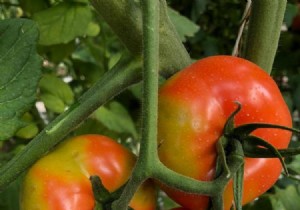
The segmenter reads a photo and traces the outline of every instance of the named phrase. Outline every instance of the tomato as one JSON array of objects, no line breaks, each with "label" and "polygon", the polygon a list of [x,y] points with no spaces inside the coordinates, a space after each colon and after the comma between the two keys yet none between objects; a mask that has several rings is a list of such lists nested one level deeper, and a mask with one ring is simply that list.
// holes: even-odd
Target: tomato
[{"label": "tomato", "polygon": [[[239,125],[247,123],[271,123],[291,127],[292,123],[290,114],[287,106],[276,84],[271,77],[256,65],[244,59],[230,56],[213,56],[198,61],[174,75],[159,89],[158,142],[160,146],[158,150],[160,160],[168,167],[177,172],[195,179],[205,181],[213,180],[215,175],[216,153],[216,142],[221,135],[225,123],[231,113],[237,108],[235,101],[241,102],[242,108],[235,118],[235,124]],[[275,158],[266,159],[262,158],[245,158],[243,204],[247,203],[268,190],[278,178],[282,170],[281,162]],[[163,187],[167,194],[182,206],[194,210],[206,210],[209,205],[209,197],[201,195],[197,196],[181,192],[174,189]],[[287,148],[291,136],[289,132],[277,129],[258,129],[252,134],[262,138],[277,148]],[[233,196],[231,182],[224,192],[224,208],[228,210],[232,204]]]},{"label": "tomato", "polygon": [[[112,192],[116,190],[126,182],[131,174],[132,169],[135,163],[136,159],[135,155],[118,143],[107,137],[98,135],[84,135],[67,140],[56,148],[54,151],[42,158],[33,165],[25,176],[21,196],[21,209],[26,210],[93,210],[95,203],[91,184],[89,178],[92,175],[98,175],[106,189]],[[151,210],[155,209],[156,203],[156,195],[155,190],[151,182],[146,182],[139,188],[129,205],[136,210]]]}]

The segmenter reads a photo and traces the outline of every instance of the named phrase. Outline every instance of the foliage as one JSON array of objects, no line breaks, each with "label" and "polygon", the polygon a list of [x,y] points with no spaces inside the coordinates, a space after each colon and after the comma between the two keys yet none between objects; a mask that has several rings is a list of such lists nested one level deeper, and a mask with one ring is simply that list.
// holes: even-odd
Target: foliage
[{"label": "foliage", "polygon": [[[112,69],[124,54],[128,54],[127,47],[115,34],[101,16],[97,14],[88,0],[0,0],[0,96],[1,100],[0,107],[0,166],[4,164],[23,149],[35,136],[61,113],[72,108],[72,104],[79,101],[82,94],[86,92],[97,80]],[[181,39],[192,58],[197,59],[214,54],[231,54],[245,5],[245,1],[233,0],[219,0],[215,1],[201,0],[192,1],[168,0],[169,8],[168,13]],[[141,120],[141,85],[137,84],[129,88],[101,107],[79,126],[69,134],[69,136],[90,133],[100,133],[117,139],[136,153],[139,147]],[[300,108],[300,60],[300,29],[293,28],[293,19],[300,13],[296,1],[290,1],[286,10],[285,23],[285,28],[282,32],[279,50],[276,57],[273,74],[286,99],[294,118],[294,126],[300,128],[299,118]],[[292,177],[282,177],[275,186],[264,195],[251,204],[244,209],[294,209],[299,206],[300,189],[298,176],[300,159],[296,156],[286,160]],[[0,210],[14,210],[19,209],[16,205],[19,179],[16,182],[0,194]],[[177,205],[169,200],[162,192],[159,201],[160,209],[175,207]],[[291,146],[299,146],[298,137],[294,136]]]}]

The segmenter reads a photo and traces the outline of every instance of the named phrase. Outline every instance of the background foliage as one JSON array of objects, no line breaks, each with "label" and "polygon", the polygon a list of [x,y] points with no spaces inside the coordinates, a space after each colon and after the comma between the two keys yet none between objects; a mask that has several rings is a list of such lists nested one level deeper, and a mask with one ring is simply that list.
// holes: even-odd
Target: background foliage
[{"label": "background foliage", "polygon": [[[21,150],[41,130],[59,114],[69,108],[71,104],[97,80],[114,66],[122,54],[127,52],[125,48],[102,18],[98,16],[87,0],[0,0],[0,59],[0,97],[1,103],[0,112],[8,114],[0,117],[0,166]],[[246,2],[238,0],[196,0],[192,1],[178,0],[169,0],[169,15],[188,51],[193,59],[197,59],[211,55],[220,54],[231,54]],[[106,135],[116,139],[136,152],[138,148],[140,120],[141,89],[139,84],[133,86],[96,111],[70,135],[76,135],[90,133],[97,133]],[[299,115],[300,103],[300,11],[298,2],[290,0],[288,4],[279,49],[272,73],[288,103],[294,120],[294,127],[300,128]],[[282,176],[276,185],[265,194],[244,208],[248,210],[257,209],[288,209],[298,209],[300,205],[300,176],[300,158],[297,156],[287,160],[291,177]],[[0,195],[0,210],[18,210],[18,195],[20,178]],[[10,114],[5,109],[11,105],[10,100],[18,97],[19,92],[28,90],[28,100],[20,102],[15,101],[11,104],[20,107],[20,112]],[[177,206],[161,193],[159,200],[159,209],[166,209]],[[22,30],[18,27],[7,29],[8,21],[18,21],[19,25],[27,29],[24,34],[18,34]],[[23,84],[23,89],[14,89],[13,83],[5,84],[10,78],[15,78],[16,82]],[[37,39],[37,53],[27,47],[27,43],[33,42]],[[21,74],[17,73],[17,65],[23,66],[27,73]],[[294,136],[291,145],[299,146],[298,137]],[[8,49],[12,49],[8,55],[12,60],[4,59]],[[36,98],[30,98],[35,90],[37,90]],[[40,32],[39,38],[34,31],[36,27]],[[4,67],[10,67],[10,71],[4,71]],[[20,39],[15,46],[15,39]],[[2,106],[3,100],[7,105]],[[4,91],[9,88],[11,92]],[[39,69],[41,65],[41,76]],[[34,20],[29,22],[24,20]]]}]

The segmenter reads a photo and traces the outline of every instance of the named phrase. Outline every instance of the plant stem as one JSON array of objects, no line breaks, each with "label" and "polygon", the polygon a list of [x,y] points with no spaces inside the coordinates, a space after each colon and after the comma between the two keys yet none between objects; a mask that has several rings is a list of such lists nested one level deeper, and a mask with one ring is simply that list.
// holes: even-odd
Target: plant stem
[{"label": "plant stem", "polygon": [[142,124],[142,137],[141,144],[140,159],[145,158],[146,162],[148,162],[152,159],[153,155],[158,157],[157,154],[157,129],[158,107],[158,81],[159,73],[158,75],[159,63],[159,6],[159,0],[142,0],[143,16],[143,35],[144,33],[143,44],[144,47],[143,52],[143,89]]},{"label": "plant stem", "polygon": [[249,22],[249,30],[247,35],[247,39],[245,53],[245,58],[257,64],[268,73],[270,74],[271,72],[275,56],[277,49],[283,20],[286,6],[286,0],[252,0],[252,7],[251,14]]},{"label": "plant stem", "polygon": [[151,172],[156,161],[153,160],[158,160],[157,149],[157,127],[158,91],[159,47],[159,7],[158,0],[143,0],[142,3],[143,25],[143,82],[142,127],[141,131],[142,135],[139,157],[131,178],[128,183],[119,199],[113,203],[113,209],[119,210],[120,209],[126,209],[134,193],[138,188],[141,183],[151,176]]}]

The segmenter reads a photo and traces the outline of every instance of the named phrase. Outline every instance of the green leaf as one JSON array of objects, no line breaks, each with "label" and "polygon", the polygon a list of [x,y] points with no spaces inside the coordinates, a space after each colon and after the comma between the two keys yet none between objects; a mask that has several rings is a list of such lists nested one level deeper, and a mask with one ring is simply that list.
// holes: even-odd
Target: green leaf
[{"label": "green leaf", "polygon": [[45,107],[52,111],[56,113],[63,113],[65,111],[66,107],[64,102],[58,97],[54,95],[45,93],[47,94],[42,94],[40,97],[41,99],[44,103]]},{"label": "green leaf", "polygon": [[22,177],[19,177],[17,180],[10,184],[8,188],[4,191],[0,193],[0,210],[19,210],[19,196],[20,188],[22,181]]},{"label": "green leaf", "polygon": [[195,21],[199,19],[205,10],[207,5],[209,2],[209,0],[195,0],[194,2],[193,0],[193,5],[191,9],[191,14],[192,20],[196,20]]},{"label": "green leaf", "polygon": [[294,185],[291,185],[284,189],[276,188],[275,187],[276,196],[281,202],[285,208],[286,210],[299,209],[300,205],[300,196],[298,191]]},{"label": "green leaf", "polygon": [[291,170],[297,174],[300,174],[300,155],[295,155],[297,156],[294,156],[291,162],[287,164],[288,169]]},{"label": "green leaf", "polygon": [[57,77],[52,75],[47,74],[42,77],[42,78],[39,85],[40,88],[42,93],[46,93],[55,96],[62,101],[63,104],[70,105],[74,102],[74,94],[72,90],[69,85],[62,81],[61,79]]},{"label": "green leaf", "polygon": [[17,131],[16,136],[24,139],[31,139],[37,135],[39,131],[39,130],[36,124],[34,123],[29,123],[29,124]]},{"label": "green leaf", "polygon": [[48,9],[34,14],[33,19],[38,23],[39,27],[41,33],[39,43],[42,45],[50,45],[63,43],[67,43],[79,36],[83,36],[87,34],[87,29],[92,19],[92,14],[89,6],[87,5],[64,2]]},{"label": "green leaf", "polygon": [[265,194],[253,202],[249,204],[244,207],[243,206],[243,210],[261,210],[259,209],[266,210],[287,210],[289,209],[285,209],[283,205],[280,200],[279,200],[273,195]]},{"label": "green leaf", "polygon": [[170,8],[168,8],[168,15],[169,15],[172,22],[174,24],[177,31],[180,37],[181,41],[185,42],[186,41],[186,37],[191,37],[199,30],[199,26],[187,18],[181,15],[176,11]]},{"label": "green leaf", "polygon": [[33,116],[28,112],[23,115],[22,120],[27,124],[26,126],[22,128],[17,131],[16,136],[25,139],[30,139],[37,135],[39,131],[39,129],[34,120],[33,121]]},{"label": "green leaf", "polygon": [[0,140],[4,140],[9,138],[14,135],[15,132],[24,125],[21,118],[26,111],[30,109],[36,99],[36,93],[39,77],[40,79],[41,59],[36,52],[36,44],[38,37],[38,32],[36,24],[32,21],[23,19],[10,19],[8,20],[4,20],[0,22],[0,125]]},{"label": "green leaf", "polygon": [[42,46],[40,45],[38,49],[39,53],[44,54],[46,55],[48,60],[55,63],[59,63],[60,62],[64,59],[71,55],[72,53],[75,49],[76,48],[75,43],[74,41],[73,41],[66,44],[61,44],[46,46]]},{"label": "green leaf", "polygon": [[100,32],[100,27],[97,23],[93,22],[90,22],[88,25],[87,32],[86,32],[88,36],[97,36]]},{"label": "green leaf", "polygon": [[133,121],[131,117],[127,111],[120,103],[116,102],[111,102],[107,108],[103,106],[98,109],[95,113],[96,119],[97,119],[103,124],[110,129],[114,131],[122,133],[122,132],[129,133],[135,138],[137,138],[137,132]]}]

